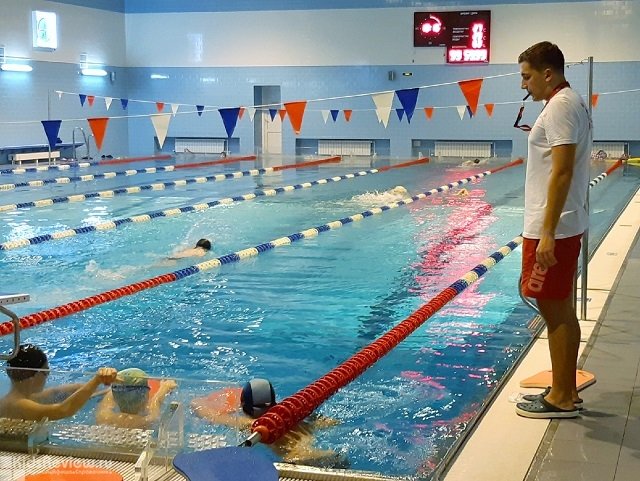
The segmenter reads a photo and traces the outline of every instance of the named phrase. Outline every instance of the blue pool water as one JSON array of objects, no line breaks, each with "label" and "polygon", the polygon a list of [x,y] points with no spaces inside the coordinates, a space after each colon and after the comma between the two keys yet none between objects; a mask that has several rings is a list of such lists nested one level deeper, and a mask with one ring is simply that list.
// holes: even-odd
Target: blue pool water
[{"label": "blue pool water", "polygon": [[[192,381],[212,379],[239,384],[254,376],[272,380],[280,399],[306,386],[390,329],[521,231],[524,167],[514,167],[467,186],[470,195],[440,194],[248,259],[133,295],[24,331],[24,340],[44,346],[57,369],[89,372],[102,365],[141,368],[154,375],[188,379],[179,395],[188,402]],[[318,446],[340,452],[354,469],[397,475],[430,474],[532,337],[526,326],[532,313],[520,303],[517,288],[521,254],[518,249],[371,368],[325,403],[319,411],[340,421],[340,425],[317,433]],[[0,264],[5,280],[3,290],[30,292],[33,301],[15,308],[21,316],[192,265],[205,259],[187,259],[173,265],[164,259],[178,248],[190,246],[203,236],[213,239],[211,259],[376,207],[353,197],[403,184],[412,195],[502,164],[496,160],[487,166],[466,169],[446,162],[401,169],[153,221],[0,253]],[[2,213],[0,242],[231,196],[364,170],[331,165],[322,167],[115,197]],[[192,170],[0,192],[2,204],[248,169],[251,162],[202,170]],[[620,169],[591,190],[592,223],[589,241],[596,244],[639,183],[636,171],[623,176]],[[28,175],[2,175],[0,183],[83,174],[86,169]],[[606,170],[609,164],[593,164],[593,177]],[[191,423],[189,429],[201,429],[201,424]],[[107,170],[125,170],[120,165]]]}]

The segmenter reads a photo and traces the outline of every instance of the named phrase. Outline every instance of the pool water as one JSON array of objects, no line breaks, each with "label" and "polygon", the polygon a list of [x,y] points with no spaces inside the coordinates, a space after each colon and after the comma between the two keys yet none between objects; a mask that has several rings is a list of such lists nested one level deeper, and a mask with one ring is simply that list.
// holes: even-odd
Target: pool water
[{"label": "pool water", "polygon": [[[179,396],[188,401],[191,381],[213,379],[240,385],[253,376],[269,378],[281,399],[308,385],[373,341],[521,232],[524,168],[519,165],[465,186],[470,195],[457,195],[458,188],[266,253],[111,302],[22,332],[24,340],[45,347],[54,368],[88,372],[102,365],[142,368],[150,374],[188,379]],[[317,432],[317,446],[339,452],[352,469],[429,477],[506,371],[513,364],[533,335],[526,326],[533,314],[520,301],[517,289],[520,264],[519,248],[432,318],[384,358],[326,402],[318,411],[340,421],[340,425]],[[461,168],[452,163],[433,163],[366,176],[186,214],[2,252],[0,258],[6,289],[31,293],[31,303],[15,307],[19,316],[49,308],[220,256],[377,207],[358,196],[402,185],[413,195],[506,163],[496,160],[485,166]],[[330,165],[321,167],[143,193],[1,213],[0,242],[231,196],[364,170]],[[2,204],[248,169],[247,163],[206,170],[192,170],[0,192]],[[638,185],[638,172],[618,170],[591,190],[591,246],[601,238]],[[191,247],[202,236],[213,240],[213,252],[203,259],[167,261],[166,257],[180,247]],[[29,179],[73,175],[55,172],[29,175]],[[25,181],[26,175],[2,176],[2,183]],[[593,164],[592,178],[606,170],[608,163]],[[188,423],[188,429],[200,429],[202,424]]]}]

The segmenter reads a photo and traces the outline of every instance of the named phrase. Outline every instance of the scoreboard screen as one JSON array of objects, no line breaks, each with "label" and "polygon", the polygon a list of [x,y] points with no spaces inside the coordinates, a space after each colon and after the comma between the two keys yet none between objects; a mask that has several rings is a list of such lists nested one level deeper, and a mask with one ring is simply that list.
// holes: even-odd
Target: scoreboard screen
[{"label": "scoreboard screen", "polygon": [[488,63],[490,59],[490,35],[491,12],[487,11],[426,12],[414,12],[414,47],[446,47],[446,62],[451,64],[482,63]]}]

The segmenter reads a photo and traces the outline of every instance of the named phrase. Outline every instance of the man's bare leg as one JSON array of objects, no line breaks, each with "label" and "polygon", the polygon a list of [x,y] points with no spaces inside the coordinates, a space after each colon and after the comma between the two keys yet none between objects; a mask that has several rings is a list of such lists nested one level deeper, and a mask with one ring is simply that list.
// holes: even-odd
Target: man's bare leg
[{"label": "man's bare leg", "polygon": [[568,298],[559,300],[555,299],[537,299],[537,304],[548,328],[548,339],[552,368],[552,384],[550,393],[545,397],[546,401],[555,406],[562,409],[575,409],[574,400],[579,399],[576,386],[576,378],[577,360],[581,331],[572,303],[570,295]]}]

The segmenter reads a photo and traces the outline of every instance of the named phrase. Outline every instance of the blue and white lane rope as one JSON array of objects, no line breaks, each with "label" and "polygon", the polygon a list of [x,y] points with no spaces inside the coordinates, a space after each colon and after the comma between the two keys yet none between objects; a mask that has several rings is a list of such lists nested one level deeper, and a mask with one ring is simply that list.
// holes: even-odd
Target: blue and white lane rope
[{"label": "blue and white lane rope", "polygon": [[57,170],[59,171],[68,170],[72,167],[76,167],[85,168],[91,167],[92,164],[88,162],[81,162],[73,164],[47,165],[40,166],[10,169],[0,169],[0,175],[7,175],[20,174],[31,173],[44,172],[50,170]]},{"label": "blue and white lane rope", "polygon": [[171,172],[175,171],[175,166],[154,167],[139,169],[132,169],[124,171],[110,172],[94,174],[88,174],[80,176],[52,178],[53,179],[36,180],[10,184],[0,184],[0,191],[12,190],[21,187],[42,187],[49,184],[67,184],[73,182],[86,182],[98,179],[110,179],[119,176],[131,176],[139,174],[153,174],[159,172]]},{"label": "blue and white lane rope", "polygon": [[[230,198],[225,198],[205,203],[160,211],[110,221],[99,224],[80,227],[29,238],[17,239],[0,244],[0,250],[9,250],[75,236],[79,234],[116,229],[126,224],[147,222],[160,217],[173,217],[187,212],[202,211],[220,205],[227,205],[247,200],[251,200],[261,196],[272,196],[282,193],[351,178],[379,172],[378,168],[355,173],[272,189],[258,190],[254,193],[246,194]],[[326,230],[337,228],[347,223],[361,220],[366,217],[377,214],[402,205],[406,205],[434,194],[447,191],[457,186],[491,175],[492,172],[503,168],[498,168],[468,177],[460,180],[416,195],[393,203],[372,209],[363,212],[316,228],[305,231],[310,236],[314,235],[311,231],[316,231],[315,235]]]},{"label": "blue and white lane rope", "polygon": [[6,212],[25,208],[42,207],[69,202],[80,202],[94,198],[112,198],[117,195],[138,193],[150,190],[156,191],[172,187],[184,186],[196,183],[217,182],[227,180],[270,173],[274,172],[274,168],[251,169],[246,171],[239,171],[231,173],[211,175],[150,184],[119,188],[110,190],[65,196],[13,204],[0,205],[0,212]]}]

